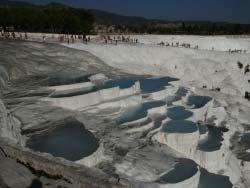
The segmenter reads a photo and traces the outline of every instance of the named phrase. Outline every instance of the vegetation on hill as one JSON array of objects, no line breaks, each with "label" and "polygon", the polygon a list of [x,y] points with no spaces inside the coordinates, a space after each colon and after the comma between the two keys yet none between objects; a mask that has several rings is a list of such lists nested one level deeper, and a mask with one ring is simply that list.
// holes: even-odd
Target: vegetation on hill
[{"label": "vegetation on hill", "polygon": [[204,22],[198,23],[200,22],[175,22],[177,23],[170,24],[170,27],[166,24],[146,24],[137,26],[133,26],[133,25],[129,26],[129,30],[134,32],[137,33],[146,33],[144,32],[151,34],[184,34],[205,35],[235,35],[250,34],[250,25],[246,24],[228,23],[220,23]]},{"label": "vegetation on hill", "polygon": [[93,28],[94,20],[94,16],[91,10],[79,9],[67,7],[60,6],[52,4],[45,7],[33,6],[10,6],[4,5],[0,6],[0,26],[5,27],[3,28],[10,26],[14,26],[15,30],[20,31],[38,32],[61,33],[79,34],[84,33],[89,33]]}]

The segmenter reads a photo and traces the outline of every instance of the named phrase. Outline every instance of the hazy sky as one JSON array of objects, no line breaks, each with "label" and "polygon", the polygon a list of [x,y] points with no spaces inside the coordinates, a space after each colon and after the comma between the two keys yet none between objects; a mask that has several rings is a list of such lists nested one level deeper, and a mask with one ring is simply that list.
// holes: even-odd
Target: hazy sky
[{"label": "hazy sky", "polygon": [[197,20],[220,21],[225,21],[246,23],[250,23],[250,0],[25,0],[34,3],[45,4],[49,2],[59,2],[67,4],[75,7],[94,8],[125,15],[140,16],[150,18],[156,18],[170,20]]}]

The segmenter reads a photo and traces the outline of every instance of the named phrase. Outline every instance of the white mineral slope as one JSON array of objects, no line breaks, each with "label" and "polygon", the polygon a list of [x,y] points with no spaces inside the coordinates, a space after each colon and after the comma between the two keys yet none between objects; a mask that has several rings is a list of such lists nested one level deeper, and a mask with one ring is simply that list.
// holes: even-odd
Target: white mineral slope
[{"label": "white mineral slope", "polygon": [[13,142],[22,146],[24,146],[25,141],[23,136],[21,134],[21,124],[18,119],[11,115],[5,107],[4,104],[0,98],[0,137],[5,138],[12,141]]},{"label": "white mineral slope", "polygon": [[78,43],[73,44],[68,47],[87,51],[102,59],[103,61],[112,66],[123,70],[129,73],[159,75],[166,75],[178,78],[187,82],[194,82],[198,87],[207,86],[208,89],[220,87],[221,88],[221,92],[235,95],[237,94],[244,95],[245,91],[250,91],[250,85],[248,81],[250,78],[248,74],[245,75],[238,67],[237,62],[241,62],[244,66],[250,63],[250,54],[231,54],[227,52],[213,51],[188,49],[182,48],[164,47],[153,45],[133,45],[121,44],[116,46],[112,45],[92,44],[86,45]]},{"label": "white mineral slope", "polygon": [[116,99],[113,101],[108,101],[100,104],[99,103],[97,107],[99,110],[104,109],[121,108],[127,108],[132,106],[136,106],[142,103],[142,96],[140,95],[131,95],[133,96],[123,97],[125,98],[120,98],[116,100]]},{"label": "white mineral slope", "polygon": [[132,38],[136,38],[138,39],[140,43],[147,44],[157,44],[161,42],[167,42],[171,45],[172,41],[175,45],[177,41],[181,44],[184,43],[188,43],[193,47],[198,44],[199,49],[211,50],[213,48],[217,51],[228,51],[229,49],[233,50],[235,49],[248,50],[249,53],[250,51],[250,36],[240,37],[242,36],[201,36],[181,35],[134,35],[130,37]]},{"label": "white mineral slope", "polygon": [[154,122],[153,121],[149,123],[140,127],[133,128],[126,131],[126,133],[131,133],[129,134],[134,133],[141,132],[149,130],[153,128],[154,126]]},{"label": "white mineral slope", "polygon": [[84,83],[79,83],[67,85],[53,86],[47,88],[49,89],[57,91],[66,91],[76,89],[82,89],[92,87],[95,85],[91,82],[82,82]]},{"label": "white mineral slope", "polygon": [[184,155],[185,157],[192,158],[193,154],[196,150],[196,148],[198,144],[199,138],[199,134],[198,129],[196,132],[183,134],[179,133],[172,133],[170,134],[162,132],[161,131],[154,135],[152,139],[159,142],[159,143],[167,145],[173,149]]},{"label": "white mineral slope", "polygon": [[[241,124],[249,124],[250,103],[243,98],[246,91],[250,92],[250,85],[248,81],[250,77],[249,73],[244,74],[244,70],[239,69],[237,62],[241,62],[245,66],[250,63],[250,53],[236,53],[232,54],[224,51],[232,49],[250,50],[250,39],[222,37],[179,36],[143,36],[132,36],[137,39],[144,44],[131,45],[127,44],[110,45],[96,44],[85,45],[76,43],[68,46],[70,47],[87,51],[98,57],[111,66],[118,68],[130,73],[169,76],[179,78],[180,82],[175,82],[175,86],[186,86],[197,94],[211,96],[214,100],[201,109],[193,110],[194,114],[192,118],[196,121],[200,120],[204,120],[206,113],[206,118],[211,119],[215,118],[215,125],[219,127],[226,122],[226,127],[230,130],[223,135],[224,139],[221,150],[214,152],[200,152],[195,149],[201,137],[198,131],[189,135],[167,135],[155,129],[153,139],[163,144],[166,144],[183,154],[185,156],[194,160],[201,166],[206,168],[210,171],[215,173],[224,172],[224,174],[230,177],[231,182],[239,187],[243,187],[241,180],[249,181],[249,166],[247,162],[243,168],[240,162],[230,150],[230,137],[237,131],[242,132],[244,130]],[[169,42],[170,39],[177,42],[181,42],[191,43],[191,45],[199,45],[199,50],[173,47],[165,47],[154,45],[162,41]],[[158,92],[150,97],[160,99],[166,92]],[[210,89],[220,88],[220,92],[210,91]],[[210,49],[214,46],[214,51],[206,49]],[[207,89],[200,89],[205,85]],[[178,103],[186,102],[182,100]]]},{"label": "white mineral slope", "polygon": [[167,97],[165,96],[170,96],[175,94],[177,92],[178,88],[178,87],[169,86],[165,86],[165,89],[163,90],[151,93],[150,92],[150,97],[155,100],[163,100]]}]

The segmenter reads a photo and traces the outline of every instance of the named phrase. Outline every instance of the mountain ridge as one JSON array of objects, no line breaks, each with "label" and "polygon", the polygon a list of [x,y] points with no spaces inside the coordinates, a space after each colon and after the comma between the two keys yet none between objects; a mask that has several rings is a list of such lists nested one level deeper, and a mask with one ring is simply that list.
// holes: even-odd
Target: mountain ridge
[{"label": "mountain ridge", "polygon": [[[195,23],[199,24],[214,23],[219,23],[234,24],[236,23],[226,22],[215,22],[203,20],[204,21],[199,21],[179,20],[174,20],[174,21],[158,19],[151,19],[143,17],[133,16],[122,15],[115,13],[103,10],[95,9],[88,9],[93,11],[96,21],[97,24],[110,25],[134,25],[155,24],[161,24],[176,23],[180,23],[184,22],[190,24]],[[47,7],[56,8],[75,8],[77,7],[72,7],[68,5],[61,3],[52,2],[48,4],[44,5],[39,5],[23,1],[0,0],[0,6],[17,7],[27,7],[36,8],[34,7],[41,8],[49,8]],[[79,9],[86,9],[84,8],[76,8]],[[244,25],[246,24],[241,24]]]}]

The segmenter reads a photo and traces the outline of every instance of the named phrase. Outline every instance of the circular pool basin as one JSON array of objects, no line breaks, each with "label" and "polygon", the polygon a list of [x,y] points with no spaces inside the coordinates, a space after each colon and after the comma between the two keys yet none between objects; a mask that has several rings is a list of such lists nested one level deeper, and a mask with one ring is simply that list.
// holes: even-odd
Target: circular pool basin
[{"label": "circular pool basin", "polygon": [[56,157],[62,157],[68,160],[72,161],[76,161],[88,156],[95,152],[98,149],[99,145],[98,141],[92,133],[84,128],[84,126],[80,122],[74,121],[61,126],[57,127],[38,135],[31,136],[26,145],[32,150],[41,152],[45,153],[49,153]]},{"label": "circular pool basin", "polygon": [[167,109],[167,115],[170,119],[175,120],[183,120],[188,118],[192,116],[193,114],[193,113],[185,109],[185,108],[181,106],[178,106],[174,107]]}]

